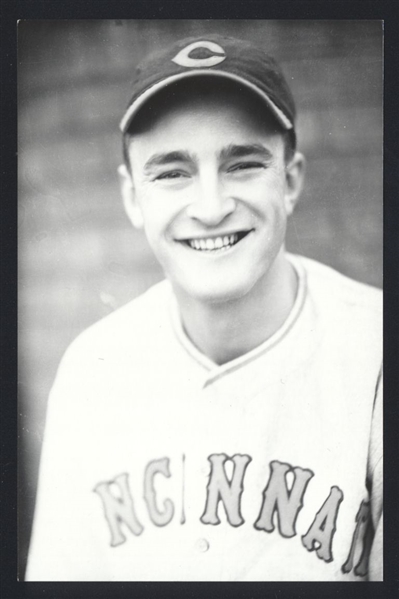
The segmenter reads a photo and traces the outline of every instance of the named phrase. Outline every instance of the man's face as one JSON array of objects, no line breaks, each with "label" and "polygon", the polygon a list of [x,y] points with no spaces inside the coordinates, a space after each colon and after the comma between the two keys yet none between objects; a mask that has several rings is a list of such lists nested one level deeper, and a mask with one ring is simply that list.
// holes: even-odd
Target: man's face
[{"label": "man's face", "polygon": [[133,136],[129,149],[132,176],[128,212],[136,225],[143,224],[150,245],[177,293],[185,297],[207,302],[231,301],[244,296],[257,288],[267,286],[273,264],[283,247],[287,217],[291,213],[299,192],[297,166],[286,170],[283,139],[263,110],[260,115],[257,102],[250,103],[239,97],[209,94],[203,97],[180,98],[162,112],[144,131]]}]

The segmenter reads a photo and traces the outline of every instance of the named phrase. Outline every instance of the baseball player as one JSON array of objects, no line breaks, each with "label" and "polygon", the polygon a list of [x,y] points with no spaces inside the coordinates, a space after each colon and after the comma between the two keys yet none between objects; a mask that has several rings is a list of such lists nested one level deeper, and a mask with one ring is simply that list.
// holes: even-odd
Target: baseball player
[{"label": "baseball player", "polygon": [[349,581],[382,580],[381,295],[378,290],[352,280],[315,261],[286,253],[284,242],[287,222],[301,193],[305,160],[296,148],[294,99],[277,63],[260,49],[233,38],[213,36],[181,40],[138,66],[132,96],[121,122],[125,162],[118,170],[126,212],[135,227],[144,228],[149,243],[165,272],[165,280],[81,334],[64,355],[49,401],[35,518],[27,572],[27,580],[90,581],[180,580],[187,581]]}]

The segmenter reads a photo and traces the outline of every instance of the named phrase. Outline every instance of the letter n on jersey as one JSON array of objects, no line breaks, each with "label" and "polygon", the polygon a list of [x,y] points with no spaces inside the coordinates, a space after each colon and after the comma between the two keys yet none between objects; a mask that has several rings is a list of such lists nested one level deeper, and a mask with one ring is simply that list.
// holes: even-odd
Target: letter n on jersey
[{"label": "letter n on jersey", "polygon": [[[246,469],[252,458],[247,455],[235,454],[231,459],[225,454],[213,454],[208,457],[211,467],[211,471],[207,488],[207,499],[204,513],[200,519],[202,523],[216,525],[221,523],[217,512],[220,499],[223,503],[228,521],[232,526],[237,527],[244,523],[240,508],[241,496],[244,490],[243,481]],[[229,458],[235,464],[231,481],[228,481],[224,465]]]},{"label": "letter n on jersey", "polygon": [[[293,467],[289,464],[279,462],[275,460],[270,463],[270,477],[266,487],[263,493],[263,501],[259,516],[254,525],[256,529],[265,531],[270,533],[274,531],[273,517],[276,512],[278,515],[278,525],[280,534],[285,537],[291,537],[296,535],[295,525],[298,514],[303,505],[303,498],[308,482],[314,475],[313,471],[297,467]],[[286,477],[289,472],[294,474],[294,479],[290,490],[288,490]]]},{"label": "letter n on jersey", "polygon": [[[111,546],[116,546],[125,542],[126,538],[121,530],[121,523],[125,523],[132,533],[138,536],[142,533],[143,527],[136,517],[133,500],[130,491],[128,483],[128,473],[123,473],[114,478],[112,481],[102,482],[96,485],[94,490],[102,499],[105,516],[111,532]],[[118,496],[112,492],[113,487]]]}]

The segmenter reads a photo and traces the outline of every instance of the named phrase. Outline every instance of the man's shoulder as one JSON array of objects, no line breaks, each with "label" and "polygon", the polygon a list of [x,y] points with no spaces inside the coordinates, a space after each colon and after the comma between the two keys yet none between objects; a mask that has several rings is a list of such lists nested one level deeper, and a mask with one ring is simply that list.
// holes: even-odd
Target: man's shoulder
[{"label": "man's shoulder", "polygon": [[141,295],[124,305],[83,331],[71,344],[67,350],[65,357],[72,356],[82,356],[86,358],[93,354],[104,354],[119,353],[139,349],[144,340],[165,329],[165,324],[168,318],[168,314],[170,298],[170,285],[166,280],[154,285]]},{"label": "man's shoulder", "polygon": [[329,266],[315,260],[301,256],[292,256],[293,262],[300,265],[306,274],[307,285],[309,292],[316,301],[324,303],[326,306],[336,310],[343,309],[341,310],[364,312],[379,317],[382,312],[382,290],[375,287],[355,280],[341,273]]},{"label": "man's shoulder", "polygon": [[382,342],[382,291],[372,286],[354,280],[340,273],[331,267],[311,259],[294,256],[294,260],[302,271],[306,280],[307,298],[308,304],[315,319],[327,339],[338,341],[353,352],[353,344],[362,344],[367,350],[380,355]]}]

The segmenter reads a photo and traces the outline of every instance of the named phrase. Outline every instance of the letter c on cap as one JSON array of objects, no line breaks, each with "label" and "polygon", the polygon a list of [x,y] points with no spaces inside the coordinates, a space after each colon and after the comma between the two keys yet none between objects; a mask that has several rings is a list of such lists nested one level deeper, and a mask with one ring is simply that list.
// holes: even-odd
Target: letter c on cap
[{"label": "letter c on cap", "polygon": [[[214,66],[222,62],[226,59],[226,54],[222,47],[213,42],[207,41],[198,41],[189,45],[180,51],[172,60],[172,61],[181,66],[188,67],[197,67],[197,68]],[[189,55],[193,50],[199,48],[203,48],[218,54],[216,55],[209,56],[205,58],[191,58]]]}]

